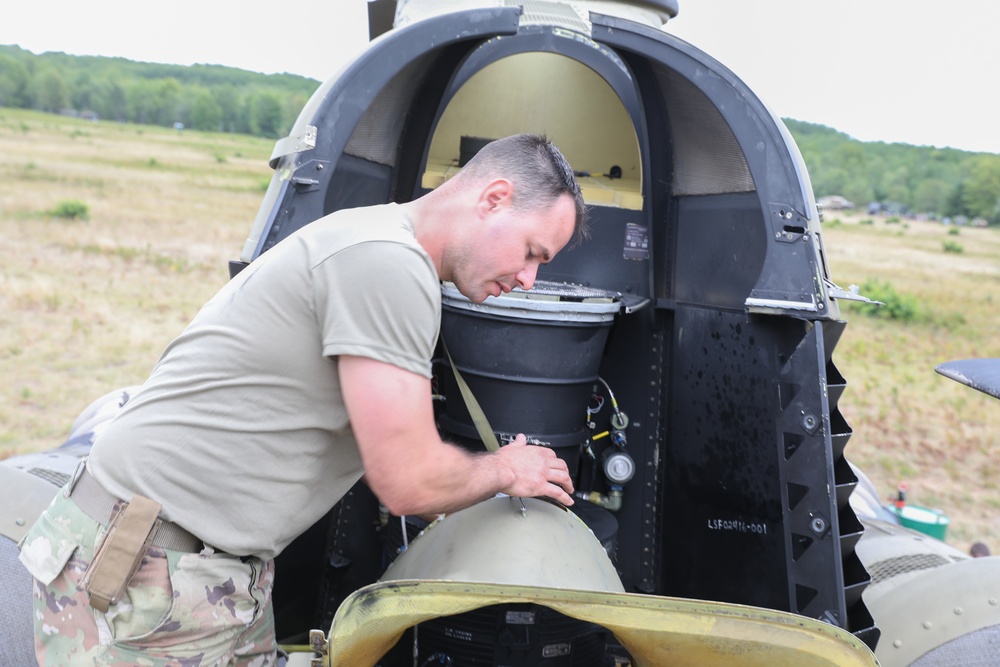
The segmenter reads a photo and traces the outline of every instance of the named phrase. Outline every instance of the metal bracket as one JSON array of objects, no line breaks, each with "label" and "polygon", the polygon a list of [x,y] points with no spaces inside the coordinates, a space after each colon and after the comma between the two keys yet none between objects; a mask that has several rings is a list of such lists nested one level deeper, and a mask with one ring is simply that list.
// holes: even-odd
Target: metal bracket
[{"label": "metal bracket", "polygon": [[268,162],[273,169],[277,166],[278,160],[288,155],[314,149],[316,147],[317,135],[317,127],[312,125],[307,125],[304,131],[300,134],[296,136],[289,136],[277,141]]},{"label": "metal bracket", "polygon": [[882,302],[876,301],[859,294],[859,289],[857,285],[850,285],[847,292],[829,280],[824,277],[824,283],[827,293],[830,298],[855,301],[880,305],[886,305]]},{"label": "metal bracket", "polygon": [[775,240],[781,243],[794,243],[808,233],[808,219],[802,214],[796,211],[790,206],[782,204],[772,203],[770,220]]}]

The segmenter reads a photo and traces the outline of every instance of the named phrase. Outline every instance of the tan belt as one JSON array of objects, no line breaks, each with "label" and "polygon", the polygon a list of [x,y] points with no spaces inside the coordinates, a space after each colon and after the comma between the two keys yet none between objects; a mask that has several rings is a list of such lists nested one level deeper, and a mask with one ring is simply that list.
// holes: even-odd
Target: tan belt
[{"label": "tan belt", "polygon": [[88,592],[90,605],[103,612],[121,600],[130,581],[141,565],[144,557],[151,546],[189,552],[201,551],[202,542],[178,525],[159,519],[160,503],[136,494],[128,502],[118,499],[104,489],[83,467],[71,488],[70,497],[85,514],[105,527],[106,531],[92,558],[81,585]]},{"label": "tan belt", "polygon": [[[108,493],[84,468],[71,492],[70,497],[89,517],[106,527],[111,522],[116,503],[121,503],[121,512],[129,504]],[[177,524],[159,519],[160,525],[150,543],[153,546],[179,551],[193,553],[200,552],[204,546],[201,540]]]}]

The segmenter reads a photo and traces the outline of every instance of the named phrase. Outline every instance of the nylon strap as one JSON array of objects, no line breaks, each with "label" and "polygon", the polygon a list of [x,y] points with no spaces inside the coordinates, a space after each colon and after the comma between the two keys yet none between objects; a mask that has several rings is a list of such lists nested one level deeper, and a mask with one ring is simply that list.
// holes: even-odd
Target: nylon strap
[{"label": "nylon strap", "polygon": [[495,452],[500,448],[496,436],[478,402],[459,371],[451,356],[446,344],[442,337],[442,343],[468,411],[482,440],[488,451]]},{"label": "nylon strap", "polygon": [[139,566],[160,522],[158,515],[161,507],[159,503],[135,494],[130,502],[116,512],[109,525],[109,529],[95,555],[82,584],[90,595],[90,606],[106,613],[110,605],[120,600],[126,587]]}]

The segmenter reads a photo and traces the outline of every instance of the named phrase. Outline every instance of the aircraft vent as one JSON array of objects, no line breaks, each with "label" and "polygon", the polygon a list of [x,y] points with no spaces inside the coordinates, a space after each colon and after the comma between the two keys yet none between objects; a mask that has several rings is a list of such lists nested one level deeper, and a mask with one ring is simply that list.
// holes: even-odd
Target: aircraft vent
[{"label": "aircraft vent", "polygon": [[425,55],[404,67],[382,90],[359,121],[349,140],[344,153],[390,167],[395,167],[398,157],[399,140],[404,128],[408,111],[427,68],[427,61],[429,57]]},{"label": "aircraft vent", "polygon": [[523,13],[521,18],[520,25],[555,25],[565,27],[582,34],[590,36],[592,32],[592,26],[588,18],[589,14],[585,16],[574,7],[568,4],[543,0],[507,0],[508,6],[523,6]]},{"label": "aircraft vent", "polygon": [[717,109],[701,90],[673,70],[655,62],[654,70],[659,81],[670,124],[671,142],[674,154],[673,193],[679,196],[751,192],[756,189],[750,170],[742,150],[731,129]]},{"label": "aircraft vent", "polygon": [[54,485],[61,488],[63,486],[70,480],[70,475],[58,472],[48,469],[39,468],[35,467],[25,471],[50,482]]},{"label": "aircraft vent", "polygon": [[909,555],[899,556],[868,564],[867,569],[872,578],[873,584],[911,572],[936,568],[949,564],[953,561],[937,554],[918,553]]}]

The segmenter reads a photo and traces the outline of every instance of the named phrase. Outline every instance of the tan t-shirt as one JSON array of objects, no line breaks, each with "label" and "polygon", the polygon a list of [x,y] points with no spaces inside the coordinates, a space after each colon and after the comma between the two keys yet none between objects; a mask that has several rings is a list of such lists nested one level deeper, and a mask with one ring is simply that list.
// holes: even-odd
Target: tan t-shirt
[{"label": "tan t-shirt", "polygon": [[88,466],[95,478],[112,493],[127,500],[136,492],[163,504],[162,517],[176,522],[207,543],[228,553],[272,558],[329,510],[362,477],[362,465],[340,391],[336,357],[342,354],[369,357],[429,378],[440,322],[440,286],[433,262],[416,241],[400,206],[392,204],[340,211],[304,227],[255,260],[206,304],[185,331],[167,347],[145,385],[94,443]]}]

